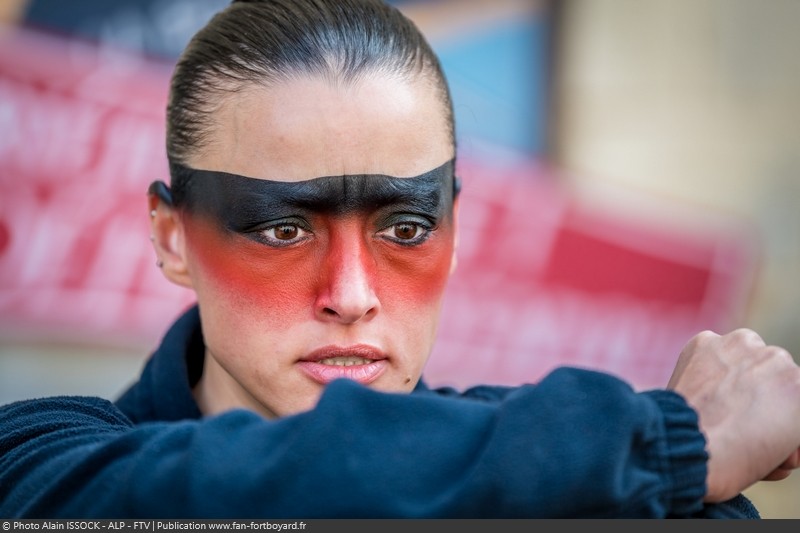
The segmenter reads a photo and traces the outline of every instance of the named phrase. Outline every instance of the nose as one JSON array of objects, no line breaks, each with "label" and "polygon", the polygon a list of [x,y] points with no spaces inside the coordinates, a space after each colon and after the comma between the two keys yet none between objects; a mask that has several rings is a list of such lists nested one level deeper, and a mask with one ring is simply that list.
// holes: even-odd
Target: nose
[{"label": "nose", "polygon": [[345,231],[332,234],[329,247],[324,262],[316,305],[316,315],[321,320],[346,324],[350,324],[369,319],[378,313],[381,306],[375,290],[375,261],[364,239],[358,231]]}]

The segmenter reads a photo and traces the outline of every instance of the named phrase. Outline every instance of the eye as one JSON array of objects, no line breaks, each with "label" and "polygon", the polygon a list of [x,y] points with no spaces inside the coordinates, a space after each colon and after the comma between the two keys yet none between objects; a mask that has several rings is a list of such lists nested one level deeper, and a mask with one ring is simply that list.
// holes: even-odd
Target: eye
[{"label": "eye", "polygon": [[417,245],[423,243],[430,235],[433,230],[432,226],[429,222],[420,220],[405,220],[393,224],[379,232],[378,235],[386,239],[399,244],[409,246]]},{"label": "eye", "polygon": [[270,246],[288,246],[300,242],[309,238],[311,233],[297,224],[293,223],[280,223],[262,229],[258,233]]},{"label": "eye", "polygon": [[404,223],[393,226],[393,236],[402,240],[412,240],[416,238],[426,230],[415,223]]}]

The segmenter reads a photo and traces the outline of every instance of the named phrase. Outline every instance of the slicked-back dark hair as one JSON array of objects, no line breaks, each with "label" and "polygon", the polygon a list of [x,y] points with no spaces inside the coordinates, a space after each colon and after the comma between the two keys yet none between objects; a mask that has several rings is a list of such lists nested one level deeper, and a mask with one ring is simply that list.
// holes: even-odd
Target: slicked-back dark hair
[{"label": "slicked-back dark hair", "polygon": [[397,9],[379,0],[235,0],[194,36],[179,59],[173,74],[167,111],[167,152],[171,161],[185,164],[188,157],[205,146],[214,125],[213,113],[224,95],[254,85],[268,86],[272,83],[289,80],[300,75],[314,75],[338,84],[353,83],[366,74],[374,73],[408,79],[417,75],[429,76],[439,91],[450,128],[451,141],[455,144],[454,121],[450,92],[438,59],[417,27]]}]

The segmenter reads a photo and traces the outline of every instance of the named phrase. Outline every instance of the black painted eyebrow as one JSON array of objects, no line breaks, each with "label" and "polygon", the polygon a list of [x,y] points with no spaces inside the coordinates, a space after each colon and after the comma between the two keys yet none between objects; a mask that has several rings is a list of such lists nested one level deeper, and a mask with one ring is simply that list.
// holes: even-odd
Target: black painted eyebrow
[{"label": "black painted eyebrow", "polygon": [[174,205],[192,212],[206,214],[225,222],[229,229],[240,231],[267,221],[306,212],[341,215],[357,212],[374,211],[386,206],[438,219],[452,212],[453,199],[458,192],[458,181],[454,175],[454,159],[417,177],[396,177],[379,174],[364,174],[320,177],[298,182],[290,182],[253,178],[225,172],[194,169],[172,162],[170,166],[173,187],[171,200]]}]

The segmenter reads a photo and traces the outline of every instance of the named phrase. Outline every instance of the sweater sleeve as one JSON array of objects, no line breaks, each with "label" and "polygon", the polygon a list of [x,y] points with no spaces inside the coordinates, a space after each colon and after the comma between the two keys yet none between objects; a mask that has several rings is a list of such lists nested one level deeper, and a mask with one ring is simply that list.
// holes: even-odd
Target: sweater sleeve
[{"label": "sweater sleeve", "polygon": [[199,420],[133,424],[111,403],[97,398],[63,397],[16,402],[0,409],[0,515],[8,517],[135,518],[139,517],[274,518],[393,517],[664,517],[674,514],[688,515],[702,509],[707,457],[695,414],[679,396],[667,391],[639,393],[610,375],[576,369],[558,369],[535,385],[518,387],[495,402],[441,396],[433,393],[407,395],[377,392],[344,379],[329,384],[315,409],[278,420],[266,420],[251,412],[239,410]]}]

